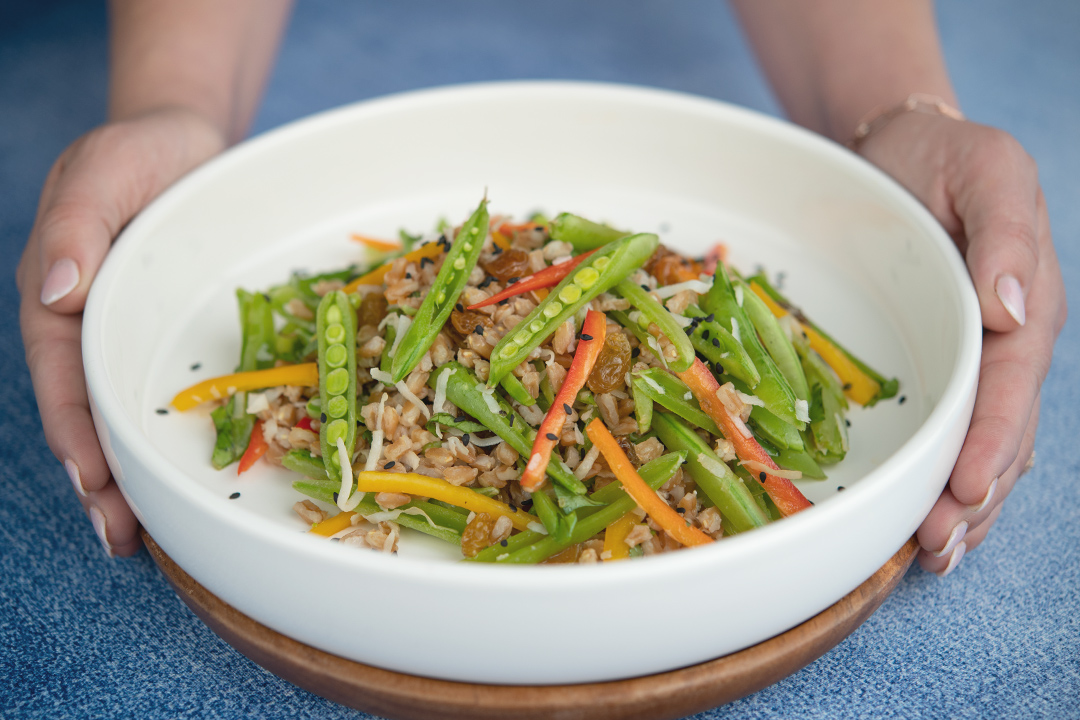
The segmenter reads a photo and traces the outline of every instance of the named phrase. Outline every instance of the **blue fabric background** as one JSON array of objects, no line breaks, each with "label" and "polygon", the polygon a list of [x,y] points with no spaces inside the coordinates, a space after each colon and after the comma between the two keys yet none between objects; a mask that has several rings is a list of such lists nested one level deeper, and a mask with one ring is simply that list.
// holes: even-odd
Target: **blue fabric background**
[{"label": "blue fabric background", "polygon": [[[0,398],[0,717],[276,718],[361,718],[360,714],[298,689],[264,671],[220,641],[175,597],[145,552],[125,561],[105,558],[61,468],[44,444],[19,336],[14,268],[33,220],[37,196],[50,164],[68,143],[104,118],[107,70],[106,19],[102,2],[8,0],[0,4],[0,258],[0,367],[11,391]],[[703,713],[697,718],[975,718],[1080,717],[1080,499],[1077,444],[1080,335],[1074,321],[1065,328],[1044,393],[1037,466],[1017,487],[989,539],[945,581],[913,568],[878,613],[836,649],[794,676],[741,701]],[[774,113],[779,112],[725,4],[702,0],[662,3],[627,0],[523,2],[341,2],[306,0],[299,3],[256,126],[257,132],[320,110],[381,94],[448,83],[517,78],[571,78],[645,84],[699,93]],[[968,2],[943,3],[939,13],[946,54],[964,109],[971,118],[1010,130],[1038,161],[1068,287],[1080,288],[1080,172],[1080,4],[1069,0]],[[459,32],[467,29],[487,42],[458,45]]]}]

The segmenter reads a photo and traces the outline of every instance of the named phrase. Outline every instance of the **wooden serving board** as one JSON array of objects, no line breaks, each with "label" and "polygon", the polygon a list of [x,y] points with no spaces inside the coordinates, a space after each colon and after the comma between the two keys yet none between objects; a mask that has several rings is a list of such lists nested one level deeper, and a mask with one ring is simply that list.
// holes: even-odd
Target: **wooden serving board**
[{"label": "wooden serving board", "polygon": [[155,561],[182,600],[220,637],[256,663],[291,683],[343,705],[397,720],[429,719],[448,720],[572,720],[582,718],[603,718],[607,720],[664,720],[683,717],[738,699],[768,686],[810,664],[850,634],[877,609],[907,571],[917,553],[918,545],[912,537],[885,565],[852,592],[816,616],[782,634],[738,652],[694,666],[653,675],[617,681],[573,685],[539,686],[486,685],[430,679],[386,670],[332,655],[291,639],[256,622],[213,595],[175,564],[144,530],[142,536]]}]

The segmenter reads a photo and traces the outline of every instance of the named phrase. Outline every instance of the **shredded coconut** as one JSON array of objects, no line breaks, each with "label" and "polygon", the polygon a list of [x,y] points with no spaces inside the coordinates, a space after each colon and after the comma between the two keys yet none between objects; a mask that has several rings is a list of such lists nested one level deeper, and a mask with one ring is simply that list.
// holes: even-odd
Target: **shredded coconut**
[{"label": "shredded coconut", "polygon": [[805,422],[810,422],[808,410],[808,402],[805,400],[796,400],[795,405],[795,414],[798,421]]},{"label": "shredded coconut", "polygon": [[743,307],[744,297],[744,293],[743,288],[741,284],[736,284],[734,287],[734,293],[736,301],[739,307]]},{"label": "shredded coconut", "polygon": [[661,287],[653,291],[658,296],[662,299],[673,296],[684,290],[691,290],[700,294],[706,293],[712,288],[712,283],[699,280],[690,280],[678,283]]},{"label": "shredded coconut", "polygon": [[376,415],[375,428],[372,432],[371,446],[365,466],[365,471],[369,472],[376,470],[381,457],[384,434],[382,428],[383,415],[387,396],[384,392],[380,399],[378,410]]},{"label": "shredded coconut", "polygon": [[754,473],[766,472],[767,474],[791,480],[797,480],[802,478],[802,472],[795,470],[788,470],[771,467],[763,463],[753,460],[744,460],[739,463]]}]

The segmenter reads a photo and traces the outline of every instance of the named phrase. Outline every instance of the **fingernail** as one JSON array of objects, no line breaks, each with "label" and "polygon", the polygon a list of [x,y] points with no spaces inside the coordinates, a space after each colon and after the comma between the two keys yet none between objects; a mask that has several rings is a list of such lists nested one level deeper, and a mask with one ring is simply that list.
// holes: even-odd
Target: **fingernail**
[{"label": "fingernail", "polygon": [[106,532],[106,518],[100,509],[96,506],[91,506],[89,512],[92,524],[102,546],[108,557],[113,558],[114,554],[113,550],[107,539]]},{"label": "fingernail", "polygon": [[994,478],[989,486],[985,496],[977,505],[969,506],[973,514],[977,514],[987,507],[995,494],[998,478]]},{"label": "fingernail", "polygon": [[948,564],[945,569],[936,574],[940,577],[944,577],[950,574],[958,565],[966,553],[966,543],[960,542],[953,551]]},{"label": "fingernail", "polygon": [[51,305],[66,296],[78,285],[80,277],[77,264],[69,258],[64,258],[54,263],[50,269],[44,281],[41,294],[41,302],[45,305]]},{"label": "fingernail", "polygon": [[1006,274],[998,278],[995,285],[995,291],[1006,310],[1016,321],[1021,326],[1025,325],[1026,319],[1025,304],[1022,289],[1017,279],[1011,275]]},{"label": "fingernail", "polygon": [[934,554],[935,557],[942,557],[954,550],[957,544],[961,542],[966,534],[968,527],[967,521],[962,521],[953,528],[945,545],[942,549]]},{"label": "fingernail", "polygon": [[87,492],[82,483],[79,469],[75,462],[69,458],[64,462],[64,466],[68,474],[72,484],[77,493],[83,497],[87,497]]}]

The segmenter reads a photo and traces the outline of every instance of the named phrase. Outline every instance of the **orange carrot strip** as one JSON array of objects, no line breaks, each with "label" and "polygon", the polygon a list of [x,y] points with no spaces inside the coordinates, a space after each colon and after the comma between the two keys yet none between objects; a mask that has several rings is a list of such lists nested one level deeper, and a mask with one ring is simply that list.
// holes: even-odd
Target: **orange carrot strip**
[{"label": "orange carrot strip", "polygon": [[594,418],[587,427],[586,433],[604,457],[610,469],[621,483],[623,488],[647,514],[673,538],[685,546],[694,546],[712,543],[713,539],[698,529],[688,525],[687,521],[658,496],[643,480],[607,428],[599,418]]},{"label": "orange carrot strip", "polygon": [[606,316],[601,312],[589,310],[582,327],[582,337],[577,346],[573,360],[561,387],[539,428],[532,449],[530,458],[520,480],[521,488],[534,493],[542,486],[553,448],[558,441],[567,415],[566,408],[571,407],[592,370],[596,360],[604,346],[606,331]]},{"label": "orange carrot strip", "polygon": [[383,240],[353,233],[350,238],[370,248],[382,252],[390,252],[401,249],[402,246],[400,242]]},{"label": "orange carrot strip", "polygon": [[251,468],[256,461],[264,455],[269,447],[264,437],[262,429],[262,421],[257,419],[254,424],[248,446],[240,460],[238,466],[237,474],[239,475]]},{"label": "orange carrot strip", "polygon": [[[348,294],[354,292],[359,287],[365,285],[379,285],[383,283],[384,278],[391,266],[391,261],[364,275],[355,279],[342,289]],[[433,242],[424,245],[401,256],[410,262],[418,262],[425,257],[433,259],[439,256],[445,250],[439,242]]]},{"label": "orange carrot strip", "polygon": [[255,390],[282,385],[292,386],[313,387],[319,386],[317,363],[302,363],[274,368],[226,375],[204,381],[182,391],[175,396],[171,403],[177,410],[186,411],[206,401],[226,398],[237,392]]},{"label": "orange carrot strip", "polygon": [[[726,438],[734,445],[736,454],[742,461],[754,461],[773,470],[780,469],[753,437],[744,436],[732,416],[717,395],[720,385],[699,358],[687,371],[675,373],[691,390],[702,408],[717,424]],[[812,505],[790,480],[765,472],[762,482],[769,496],[783,515],[787,517]]]}]

